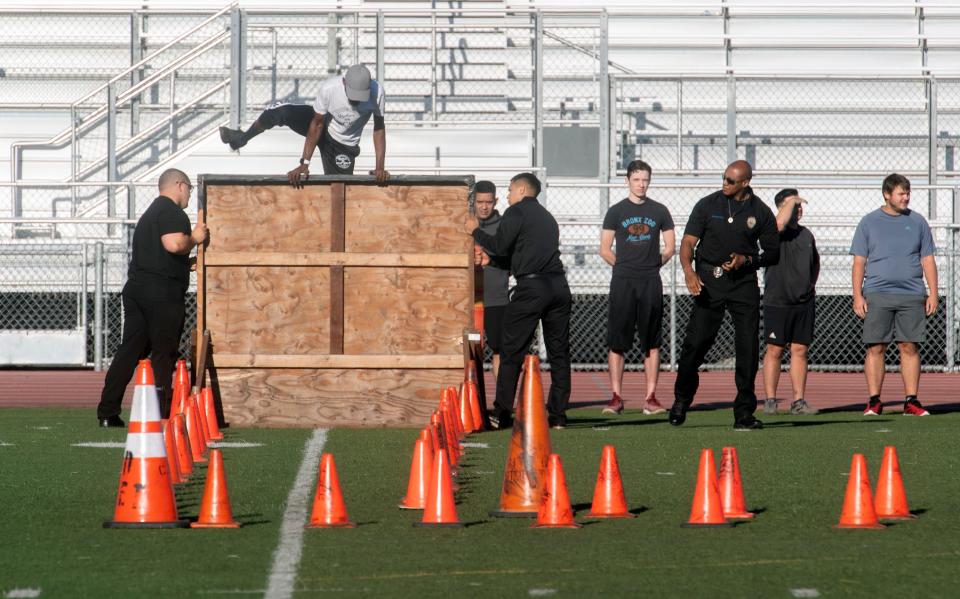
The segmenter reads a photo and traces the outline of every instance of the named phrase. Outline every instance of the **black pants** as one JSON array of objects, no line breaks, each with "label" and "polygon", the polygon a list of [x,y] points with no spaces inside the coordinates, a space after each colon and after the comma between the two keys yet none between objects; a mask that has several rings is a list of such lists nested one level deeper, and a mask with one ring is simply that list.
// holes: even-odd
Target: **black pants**
[{"label": "black pants", "polygon": [[130,294],[125,288],[122,298],[125,319],[123,329],[122,341],[107,372],[97,413],[99,419],[119,415],[124,392],[135,372],[138,361],[150,357],[159,399],[162,418],[168,418],[171,403],[173,370],[178,353],[185,313],[184,302],[146,300],[136,294]]},{"label": "black pants", "polygon": [[704,283],[701,293],[695,298],[693,310],[687,325],[685,338],[682,346],[674,392],[676,401],[690,407],[699,386],[698,370],[715,340],[726,310],[730,313],[735,329],[735,347],[736,355],[735,378],[737,393],[734,405],[734,421],[750,420],[755,410],[757,403],[754,387],[759,361],[759,308],[760,296],[755,273],[750,273],[733,279],[726,275],[714,279],[710,269],[702,268],[697,271]]},{"label": "black pants", "polygon": [[538,321],[542,321],[544,340],[551,369],[551,386],[547,406],[550,424],[565,424],[571,388],[570,375],[569,340],[571,301],[571,294],[564,274],[534,278],[521,278],[513,290],[503,318],[502,341],[500,352],[501,362],[496,386],[495,415],[500,416],[511,414],[515,401],[519,376],[524,357],[529,350]]},{"label": "black pants", "polygon": [[[328,113],[325,117],[325,126],[323,134],[317,146],[320,153],[323,170],[326,175],[340,174],[353,175],[355,159],[360,153],[359,146],[349,146],[341,143],[331,138],[328,131],[330,116]],[[308,136],[309,126],[316,113],[312,106],[297,104],[279,104],[266,109],[257,119],[265,130],[277,126],[286,126],[304,137]]]}]

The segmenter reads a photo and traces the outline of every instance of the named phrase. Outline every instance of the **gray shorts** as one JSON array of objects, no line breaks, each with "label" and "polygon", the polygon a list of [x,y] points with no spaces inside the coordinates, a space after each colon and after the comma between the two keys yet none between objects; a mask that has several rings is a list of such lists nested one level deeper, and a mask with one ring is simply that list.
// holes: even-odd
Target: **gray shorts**
[{"label": "gray shorts", "polygon": [[925,341],[925,327],[926,323],[925,306],[925,297],[911,294],[877,293],[867,293],[865,297],[868,309],[863,326],[863,342],[868,345],[893,342],[891,341],[921,343]]}]

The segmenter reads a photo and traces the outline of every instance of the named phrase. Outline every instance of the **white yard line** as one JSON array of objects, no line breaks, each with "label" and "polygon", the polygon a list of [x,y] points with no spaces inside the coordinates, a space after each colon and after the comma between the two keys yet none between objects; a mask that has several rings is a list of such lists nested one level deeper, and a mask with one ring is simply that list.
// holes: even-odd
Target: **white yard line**
[{"label": "white yard line", "polygon": [[250,448],[261,447],[265,445],[263,443],[253,442],[246,442],[239,441],[235,442],[216,442],[211,446],[217,448]]},{"label": "white yard line", "polygon": [[293,486],[288,496],[281,526],[279,543],[273,554],[273,561],[264,595],[265,599],[287,599],[292,597],[299,565],[302,555],[304,528],[307,518],[307,511],[327,434],[327,429],[316,429],[305,445],[302,461]]},{"label": "white yard line", "polygon": [[5,593],[4,597],[12,599],[17,598],[33,598],[40,597],[42,590],[39,588],[15,588]]},{"label": "white yard line", "polygon": [[81,442],[77,443],[71,444],[71,447],[100,448],[125,448],[125,442]]}]

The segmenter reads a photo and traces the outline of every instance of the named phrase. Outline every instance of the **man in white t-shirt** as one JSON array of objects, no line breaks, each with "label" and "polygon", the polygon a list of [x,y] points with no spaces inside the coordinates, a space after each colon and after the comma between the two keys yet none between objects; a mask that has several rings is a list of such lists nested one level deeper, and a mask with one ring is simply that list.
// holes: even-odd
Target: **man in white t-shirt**
[{"label": "man in white t-shirt", "polygon": [[384,94],[382,86],[371,78],[369,70],[360,64],[349,67],[343,77],[330,77],[321,86],[314,107],[316,113],[309,126],[299,166],[287,173],[290,183],[298,188],[309,176],[309,164],[315,148],[319,147],[325,174],[353,174],[354,161],[359,152],[359,142],[363,128],[373,114],[374,120],[374,131],[373,136],[376,158],[376,168],[370,173],[376,177],[378,183],[385,183],[389,176],[384,167],[385,155]]}]

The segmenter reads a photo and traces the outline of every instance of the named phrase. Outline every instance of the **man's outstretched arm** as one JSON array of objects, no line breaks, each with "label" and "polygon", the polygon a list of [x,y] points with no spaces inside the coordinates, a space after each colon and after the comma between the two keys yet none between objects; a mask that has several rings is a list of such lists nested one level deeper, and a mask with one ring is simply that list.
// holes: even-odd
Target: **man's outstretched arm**
[{"label": "man's outstretched arm", "polygon": [[318,143],[322,135],[325,124],[324,114],[316,113],[311,121],[305,140],[300,165],[287,173],[289,182],[296,188],[302,188],[303,182],[309,178],[309,162]]}]

